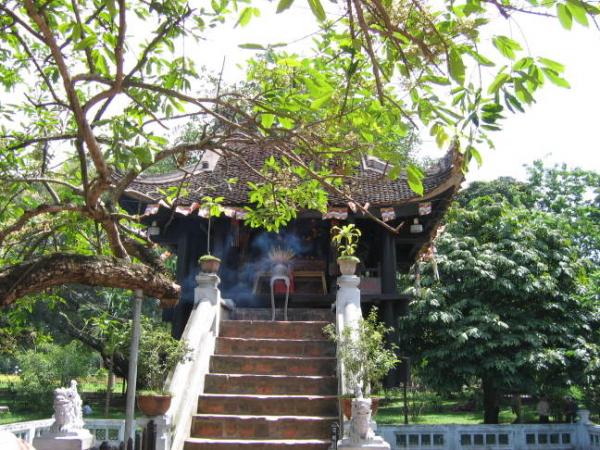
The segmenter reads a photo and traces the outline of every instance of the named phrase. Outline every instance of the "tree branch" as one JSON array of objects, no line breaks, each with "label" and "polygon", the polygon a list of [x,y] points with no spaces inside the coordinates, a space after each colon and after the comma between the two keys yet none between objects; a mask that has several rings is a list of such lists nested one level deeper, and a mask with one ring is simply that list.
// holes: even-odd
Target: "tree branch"
[{"label": "tree branch", "polygon": [[24,212],[16,221],[16,222],[0,231],[0,246],[8,235],[17,231],[27,224],[28,221],[34,217],[44,214],[53,213],[57,213],[67,211],[75,211],[84,212],[84,209],[80,206],[69,204],[52,205],[42,204],[35,208]]},{"label": "tree branch", "polygon": [[53,287],[69,284],[83,284],[91,286],[110,287],[131,290],[140,289],[148,296],[160,299],[162,307],[171,307],[177,303],[180,291],[180,287],[165,275],[141,264],[132,264],[125,260],[100,256],[91,256],[62,253],[57,253],[0,270],[0,305],[7,305],[24,296],[41,292]]}]

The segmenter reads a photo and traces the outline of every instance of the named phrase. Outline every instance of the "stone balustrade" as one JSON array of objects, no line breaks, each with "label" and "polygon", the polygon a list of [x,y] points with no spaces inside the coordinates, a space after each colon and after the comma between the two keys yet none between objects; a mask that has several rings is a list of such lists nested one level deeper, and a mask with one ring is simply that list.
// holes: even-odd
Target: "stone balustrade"
[{"label": "stone balustrade", "polygon": [[581,420],[574,424],[521,424],[481,425],[386,425],[378,426],[378,431],[391,446],[392,450],[474,450],[479,449],[500,450],[587,450],[600,447],[600,427]]}]

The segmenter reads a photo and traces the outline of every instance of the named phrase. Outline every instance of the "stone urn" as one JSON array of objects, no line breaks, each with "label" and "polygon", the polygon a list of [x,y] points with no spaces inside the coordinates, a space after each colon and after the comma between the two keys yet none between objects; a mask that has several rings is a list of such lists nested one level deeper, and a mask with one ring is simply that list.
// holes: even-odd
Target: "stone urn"
[{"label": "stone urn", "polygon": [[353,256],[341,256],[343,257],[338,257],[337,261],[342,275],[349,276],[355,275],[356,269],[359,259]]}]

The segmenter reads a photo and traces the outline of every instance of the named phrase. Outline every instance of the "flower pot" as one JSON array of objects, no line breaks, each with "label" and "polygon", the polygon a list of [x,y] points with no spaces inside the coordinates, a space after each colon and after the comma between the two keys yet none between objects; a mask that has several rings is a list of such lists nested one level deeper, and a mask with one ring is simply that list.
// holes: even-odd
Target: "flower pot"
[{"label": "flower pot", "polygon": [[337,261],[342,275],[354,275],[356,271],[356,267],[358,263],[358,259],[356,258],[352,259],[348,258],[338,258]]},{"label": "flower pot", "polygon": [[220,266],[221,261],[219,259],[215,258],[213,259],[200,260],[200,263],[201,271],[205,273],[218,273]]},{"label": "flower pot", "polygon": [[[352,402],[353,398],[349,397],[342,397],[341,399],[342,411],[344,416],[349,419],[351,418]],[[371,397],[371,413],[373,417],[378,409],[380,397]]]},{"label": "flower pot", "polygon": [[171,395],[143,394],[137,394],[137,405],[140,410],[144,415],[149,416],[157,416],[165,414],[168,410],[170,406],[171,402]]}]

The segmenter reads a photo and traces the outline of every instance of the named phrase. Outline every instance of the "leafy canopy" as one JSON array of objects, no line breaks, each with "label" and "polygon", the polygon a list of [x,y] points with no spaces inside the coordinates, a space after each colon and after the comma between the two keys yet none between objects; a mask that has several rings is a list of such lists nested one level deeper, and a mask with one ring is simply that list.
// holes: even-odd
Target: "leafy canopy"
[{"label": "leafy canopy", "polygon": [[[244,149],[257,146],[272,153],[261,170],[248,166],[260,181],[249,186],[252,207],[247,220],[252,225],[276,229],[294,218],[298,208],[325,209],[328,194],[354,201],[347,186],[365,154],[386,159],[391,177],[406,176],[412,189],[421,194],[423,172],[412,160],[405,144],[422,124],[442,147],[450,146],[465,154],[465,162],[481,159],[478,149],[501,124],[507,113],[523,111],[546,81],[566,87],[562,65],[545,56],[529,55],[519,41],[503,35],[493,36],[494,53],[483,55],[479,50],[482,32],[496,13],[508,18],[520,14],[556,14],[564,28],[586,24],[599,13],[596,5],[583,1],[528,2],[467,0],[456,2],[422,2],[414,0],[352,0],[338,6],[342,17],[334,22],[319,0],[307,1],[321,28],[312,54],[302,56],[252,43],[245,46],[265,51],[249,63],[246,83],[238,88],[227,88],[201,69],[202,57],[178,51],[178,43],[201,40],[209,29],[233,21],[241,27],[256,19],[262,7],[249,1],[217,0],[204,4],[183,0],[138,1],[112,0],[69,1],[5,0],[0,6],[0,84],[5,91],[0,107],[0,294],[4,304],[33,291],[74,281],[76,270],[51,269],[59,265],[82,269],[76,281],[92,285],[143,288],[147,294],[169,302],[177,298],[178,288],[168,278],[142,229],[140,216],[123,210],[118,202],[138,175],[171,166],[194,171],[201,153],[210,149],[225,158],[246,162]],[[173,130],[192,119],[201,126],[181,140],[172,140]],[[186,175],[180,186],[163,194],[173,207],[188,188]],[[275,8],[282,14],[292,6],[294,0],[281,0]],[[30,263],[34,258],[38,273],[47,277],[33,277]],[[358,209],[377,220],[364,204]],[[31,288],[18,290],[15,280]]]}]

